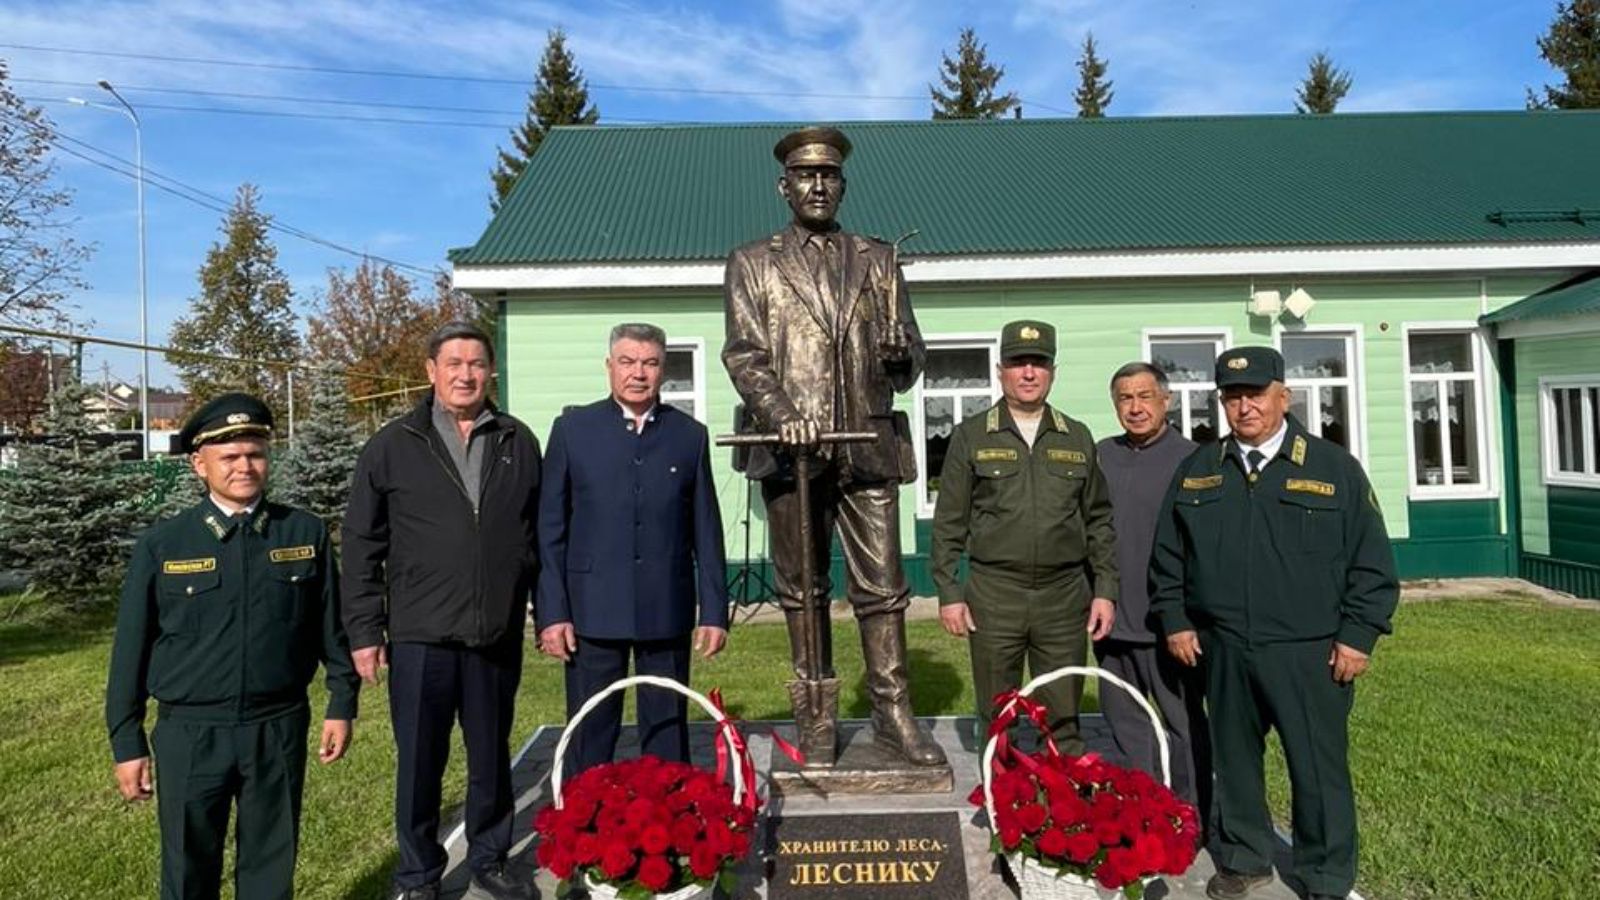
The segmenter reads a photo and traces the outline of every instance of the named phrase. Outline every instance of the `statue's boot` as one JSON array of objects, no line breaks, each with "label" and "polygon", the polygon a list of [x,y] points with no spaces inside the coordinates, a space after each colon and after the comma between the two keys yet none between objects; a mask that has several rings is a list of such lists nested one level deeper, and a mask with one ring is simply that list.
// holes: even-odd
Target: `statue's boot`
[{"label": "statue's boot", "polygon": [[866,681],[871,703],[875,742],[886,749],[893,750],[915,765],[932,766],[946,764],[945,752],[914,719],[911,708],[906,660],[907,653],[904,611],[897,611],[869,616],[859,620],[866,672]]},{"label": "statue's boot", "polygon": [[[804,636],[804,612],[789,609],[786,618],[794,663],[795,679],[787,683],[796,727],[797,743],[808,768],[831,767],[837,760],[837,736],[839,684],[831,665],[831,627],[826,614],[817,614],[822,659],[814,662],[809,660]],[[805,678],[808,672],[818,672],[821,677],[814,682]]]}]

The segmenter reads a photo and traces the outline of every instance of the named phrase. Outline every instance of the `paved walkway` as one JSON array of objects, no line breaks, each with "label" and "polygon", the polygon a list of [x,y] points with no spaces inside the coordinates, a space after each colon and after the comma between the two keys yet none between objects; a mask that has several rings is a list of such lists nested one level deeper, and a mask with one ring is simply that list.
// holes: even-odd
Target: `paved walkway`
[{"label": "paved walkway", "polygon": [[[989,850],[989,832],[981,826],[983,813],[965,802],[976,781],[979,748],[971,737],[971,718],[942,717],[922,720],[946,749],[956,776],[956,790],[948,794],[917,796],[837,796],[830,798],[769,798],[765,781],[773,748],[765,731],[775,723],[754,723],[745,728],[757,763],[766,813],[791,817],[845,813],[952,812],[959,814],[971,900],[1014,900],[1017,895]],[[514,762],[514,783],[517,799],[514,855],[516,864],[534,868],[530,824],[534,811],[549,801],[549,767],[560,732],[557,727],[543,726],[528,740]],[[1152,885],[1145,895],[1152,900],[1204,900],[1204,883],[1214,870],[1204,852],[1187,874]],[[457,826],[447,842],[450,855],[442,896],[447,900],[463,897],[469,877],[461,864],[466,845]],[[757,840],[751,857],[741,869],[738,889],[732,900],[765,900],[767,893],[762,881],[764,840]],[[707,722],[691,725],[692,754],[698,765],[714,766],[713,729]],[[1109,733],[1099,715],[1085,715],[1082,724],[1091,750],[1110,753]],[[1277,878],[1271,885],[1254,893],[1251,900],[1296,900],[1300,895]],[[542,899],[555,897],[555,882],[547,873],[539,872],[538,885]],[[625,728],[621,756],[636,755],[632,728]],[[866,724],[858,720],[842,723],[842,729],[862,728]],[[1278,862],[1280,869],[1287,865],[1287,843]]]}]

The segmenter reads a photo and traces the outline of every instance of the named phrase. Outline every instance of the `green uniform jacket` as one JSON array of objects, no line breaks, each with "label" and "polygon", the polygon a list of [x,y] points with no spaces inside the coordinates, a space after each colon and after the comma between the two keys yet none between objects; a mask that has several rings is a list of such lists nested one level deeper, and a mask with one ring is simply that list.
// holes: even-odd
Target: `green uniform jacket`
[{"label": "green uniform jacket", "polygon": [[1361,464],[1339,446],[1313,436],[1291,417],[1278,455],[1266,463],[1252,486],[1231,439],[1200,447],[1180,465],[1169,488],[1159,520],[1150,573],[1152,606],[1166,635],[1205,627],[1244,643],[1332,639],[1369,654],[1381,634],[1391,633],[1390,620],[1398,600],[1398,582],[1391,548],[1377,503]]},{"label": "green uniform jacket", "polygon": [[358,682],[340,619],[337,572],[324,522],[309,513],[270,502],[260,502],[242,527],[208,500],[148,529],[136,543],[122,589],[106,697],[106,718],[114,757],[119,763],[149,755],[144,728],[146,700],[153,695],[161,704],[162,714],[218,724],[249,724],[294,711],[306,703],[306,689],[320,660],[325,669],[329,694],[327,719],[352,719],[356,715]]},{"label": "green uniform jacket", "polygon": [[942,469],[933,524],[931,562],[941,605],[967,602],[956,575],[963,552],[974,567],[1028,586],[1047,584],[1071,569],[1087,566],[1095,596],[1116,601],[1119,587],[1109,491],[1096,458],[1095,442],[1087,426],[1047,406],[1031,450],[1002,401],[983,415],[965,420],[954,430]]}]

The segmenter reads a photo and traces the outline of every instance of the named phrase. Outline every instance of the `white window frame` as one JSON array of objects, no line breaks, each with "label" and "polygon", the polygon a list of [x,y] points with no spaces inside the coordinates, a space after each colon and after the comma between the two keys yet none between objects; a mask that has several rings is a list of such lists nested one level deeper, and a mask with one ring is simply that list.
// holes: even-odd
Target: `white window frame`
[{"label": "white window frame", "polygon": [[[661,391],[660,402],[665,404],[674,399],[692,399],[695,405],[695,419],[703,423],[707,421],[704,363],[705,357],[705,342],[703,338],[669,338],[666,347],[667,353],[689,351],[692,357],[692,375],[694,382],[693,390],[689,392],[673,392]],[[663,360],[663,377],[665,366],[665,360]]]},{"label": "white window frame", "polygon": [[[1151,349],[1153,342],[1185,340],[1196,342],[1211,341],[1217,349],[1217,356],[1234,346],[1232,329],[1228,327],[1198,327],[1194,328],[1176,327],[1144,328],[1141,338],[1141,360],[1154,365]],[[1214,381],[1197,383],[1170,383],[1169,388],[1180,408],[1180,431],[1186,438],[1191,434],[1190,410],[1182,395],[1186,393],[1206,391],[1212,392],[1219,438],[1230,434],[1230,430]]]},{"label": "white window frame", "polygon": [[[1596,445],[1594,421],[1600,414],[1600,405],[1594,402],[1588,388],[1600,388],[1600,373],[1590,375],[1550,376],[1539,378],[1540,428],[1540,442],[1544,483],[1550,485],[1597,489],[1600,485],[1600,447]],[[1596,466],[1597,471],[1592,474],[1560,470],[1557,448],[1560,437],[1556,432],[1554,389],[1582,389],[1580,436],[1584,458]]]},{"label": "white window frame", "polygon": [[[1280,323],[1275,328],[1275,347],[1282,353],[1284,336],[1309,335],[1324,337],[1338,336],[1346,338],[1349,357],[1346,361],[1348,374],[1343,378],[1298,379],[1286,381],[1286,386],[1292,388],[1318,386],[1346,386],[1352,408],[1350,412],[1352,433],[1349,449],[1353,456],[1364,462],[1368,459],[1367,399],[1366,394],[1364,330],[1360,324],[1323,324],[1286,327]],[[1320,424],[1302,423],[1314,434],[1320,435]],[[1308,414],[1313,408],[1308,401]]]},{"label": "white window frame", "polygon": [[[925,442],[925,397],[956,396],[969,392],[926,389],[924,376],[919,376],[911,395],[913,399],[912,423],[914,448],[918,471],[915,485],[916,497],[916,516],[923,519],[932,518],[935,506],[927,501],[927,480],[929,476]],[[990,358],[991,402],[997,402],[1001,396],[1001,389],[996,369],[999,363],[999,334],[995,332],[973,332],[923,335],[928,352],[951,349],[988,349]],[[961,423],[959,402],[955,405],[956,425]]]},{"label": "white window frame", "polygon": [[[1490,386],[1488,363],[1490,358],[1483,331],[1474,320],[1408,322],[1402,324],[1402,391],[1406,441],[1408,498],[1415,500],[1489,499],[1498,497],[1497,466],[1490,453],[1491,449],[1488,394]],[[1444,381],[1472,381],[1476,387],[1474,394],[1477,428],[1476,447],[1480,464],[1480,483],[1428,485],[1418,483],[1412,399],[1412,385],[1420,380],[1439,384],[1438,394],[1441,412],[1446,409]],[[1411,370],[1410,339],[1413,333],[1441,333],[1467,333],[1473,358],[1473,372],[1448,375],[1413,374]],[[1452,469],[1448,440],[1441,439],[1445,472]]]}]

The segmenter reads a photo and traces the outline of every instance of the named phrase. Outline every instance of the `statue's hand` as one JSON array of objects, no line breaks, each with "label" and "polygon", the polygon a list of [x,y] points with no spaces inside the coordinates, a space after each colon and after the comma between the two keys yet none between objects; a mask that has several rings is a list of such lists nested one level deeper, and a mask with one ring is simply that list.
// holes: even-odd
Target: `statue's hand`
[{"label": "statue's hand", "polygon": [[902,363],[908,361],[911,355],[911,348],[903,327],[896,325],[890,332],[879,344],[880,356],[886,363]]},{"label": "statue's hand", "polygon": [[778,432],[781,443],[788,447],[810,449],[815,447],[820,441],[821,429],[819,424],[813,419],[806,417],[799,417],[780,424],[778,428]]}]

